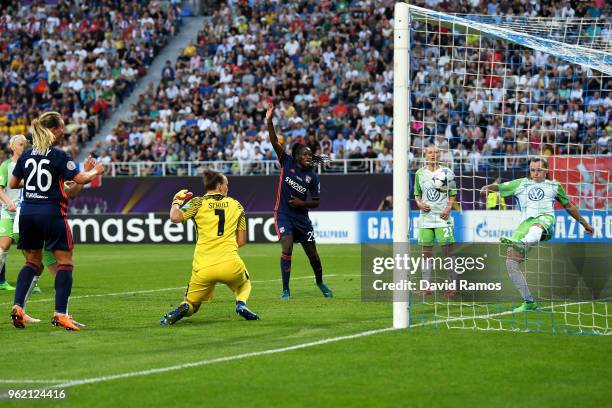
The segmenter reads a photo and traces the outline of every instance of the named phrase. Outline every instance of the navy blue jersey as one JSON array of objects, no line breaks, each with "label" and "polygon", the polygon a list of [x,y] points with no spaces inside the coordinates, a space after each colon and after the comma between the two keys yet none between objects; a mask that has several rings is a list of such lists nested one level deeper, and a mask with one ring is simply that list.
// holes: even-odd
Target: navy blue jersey
[{"label": "navy blue jersey", "polygon": [[283,214],[298,216],[308,216],[308,209],[304,208],[298,208],[290,206],[289,202],[292,196],[300,199],[306,201],[309,192],[311,198],[320,198],[320,187],[319,176],[311,169],[308,170],[300,168],[294,158],[289,155],[283,153],[279,159],[281,167],[276,203],[274,211]]},{"label": "navy blue jersey", "polygon": [[75,163],[67,153],[57,148],[53,147],[45,152],[38,152],[31,149],[26,150],[18,160],[12,174],[24,181],[23,200],[21,211],[21,215],[36,214],[45,214],[67,216],[67,196],[64,189],[64,181],[73,179],[79,172]]}]

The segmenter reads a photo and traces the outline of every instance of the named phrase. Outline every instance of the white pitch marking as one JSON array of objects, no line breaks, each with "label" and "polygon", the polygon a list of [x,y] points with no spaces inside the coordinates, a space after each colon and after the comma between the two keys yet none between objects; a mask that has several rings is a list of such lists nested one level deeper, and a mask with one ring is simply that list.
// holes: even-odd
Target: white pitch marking
[{"label": "white pitch marking", "polygon": [[71,380],[61,379],[42,380],[25,379],[23,379],[0,379],[0,383],[9,384],[49,384],[72,381]]},{"label": "white pitch marking", "polygon": [[[303,349],[316,346],[340,341],[353,339],[391,331],[399,329],[389,328],[382,328],[384,329],[371,330],[349,335],[336,337],[285,347],[224,357],[204,360],[166,367],[130,372],[119,374],[68,381],[53,385],[46,388],[56,388],[61,389],[81,385],[97,383],[126,378],[144,376],[206,365],[238,360],[265,355],[274,354]],[[4,399],[8,395],[2,394],[0,399]]]}]

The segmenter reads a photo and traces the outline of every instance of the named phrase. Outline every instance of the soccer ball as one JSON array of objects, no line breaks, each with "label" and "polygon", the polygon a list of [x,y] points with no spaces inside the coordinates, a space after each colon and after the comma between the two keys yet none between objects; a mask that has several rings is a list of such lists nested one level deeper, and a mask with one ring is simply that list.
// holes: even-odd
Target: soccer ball
[{"label": "soccer ball", "polygon": [[432,182],[434,187],[439,190],[448,190],[450,183],[454,181],[455,176],[452,170],[448,168],[438,168],[434,173],[432,178]]}]

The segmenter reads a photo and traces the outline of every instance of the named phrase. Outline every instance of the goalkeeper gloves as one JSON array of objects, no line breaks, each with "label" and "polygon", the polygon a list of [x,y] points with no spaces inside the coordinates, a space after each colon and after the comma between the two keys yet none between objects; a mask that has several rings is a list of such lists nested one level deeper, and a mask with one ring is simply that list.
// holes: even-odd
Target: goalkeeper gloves
[{"label": "goalkeeper gloves", "polygon": [[181,190],[175,194],[172,202],[173,206],[175,204],[179,206],[180,207],[182,207],[184,203],[190,199],[193,195],[193,193],[188,191],[187,189],[182,189],[184,190]]}]

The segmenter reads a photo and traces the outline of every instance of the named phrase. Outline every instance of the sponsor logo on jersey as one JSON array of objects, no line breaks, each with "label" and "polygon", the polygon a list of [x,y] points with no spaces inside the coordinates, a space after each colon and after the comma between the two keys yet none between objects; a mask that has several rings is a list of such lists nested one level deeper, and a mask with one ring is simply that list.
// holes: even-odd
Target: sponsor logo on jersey
[{"label": "sponsor logo on jersey", "polygon": [[426,196],[429,201],[437,201],[440,199],[441,195],[440,191],[434,188],[430,188],[426,190]]},{"label": "sponsor logo on jersey", "polygon": [[303,194],[306,192],[306,187],[302,186],[298,183],[287,176],[285,179],[285,182],[295,190]]},{"label": "sponsor logo on jersey", "polygon": [[305,176],[305,179],[306,183],[311,183],[309,182],[313,179],[309,176]]},{"label": "sponsor logo on jersey", "polygon": [[35,199],[45,199],[45,200],[49,198],[48,196],[44,196],[37,193],[34,193],[26,192],[26,198]]},{"label": "sponsor logo on jersey", "polygon": [[528,192],[528,198],[533,201],[539,201],[543,199],[545,194],[543,189],[539,187],[532,187]]},{"label": "sponsor logo on jersey", "polygon": [[74,161],[68,161],[66,165],[67,169],[72,171],[76,169],[76,165]]}]

